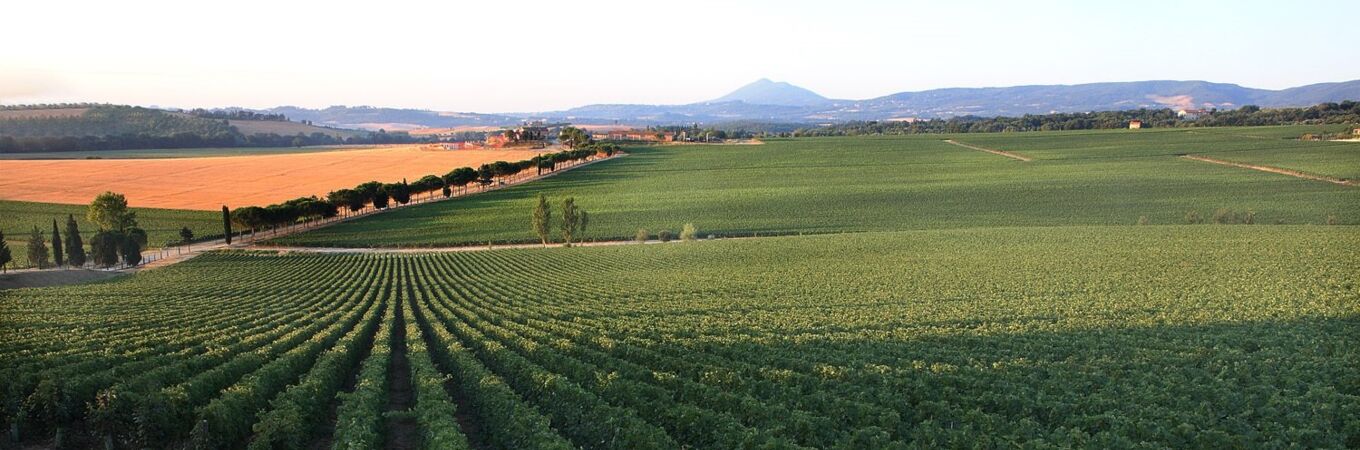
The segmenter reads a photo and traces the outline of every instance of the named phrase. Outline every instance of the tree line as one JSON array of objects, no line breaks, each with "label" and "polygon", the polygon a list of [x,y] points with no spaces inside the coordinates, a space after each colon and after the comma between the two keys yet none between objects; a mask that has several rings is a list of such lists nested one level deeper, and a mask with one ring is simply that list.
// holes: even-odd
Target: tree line
[{"label": "tree line", "polygon": [[[93,105],[83,115],[63,117],[36,117],[0,119],[0,153],[124,150],[129,149],[163,148],[168,149],[231,147],[293,147],[323,145],[393,144],[424,142],[404,132],[387,132],[383,130],[343,138],[319,132],[309,134],[283,135],[272,133],[245,134],[229,124],[227,119],[247,120],[248,114],[241,117],[202,117],[194,115],[174,114],[158,110],[131,106]],[[224,111],[204,114],[229,114]],[[275,116],[249,113],[268,118]],[[277,120],[252,118],[248,120]]]},{"label": "tree line", "polygon": [[200,109],[188,110],[189,114],[199,117],[212,119],[231,120],[277,121],[282,122],[288,122],[289,120],[284,114],[274,113],[262,113],[246,110],[237,109],[217,110]]},{"label": "tree line", "polygon": [[429,199],[436,196],[451,197],[455,191],[465,194],[469,186],[475,184],[486,186],[523,176],[528,170],[534,170],[539,175],[557,170],[564,163],[588,159],[598,155],[611,156],[619,150],[617,146],[591,143],[580,148],[538,155],[532,158],[516,162],[498,161],[481,165],[477,168],[467,167],[456,168],[442,175],[427,175],[412,182],[383,183],[378,181],[365,182],[354,187],[331,191],[323,198],[315,196],[303,197],[267,206],[244,206],[229,211],[224,228],[225,235],[232,236],[231,224],[239,225],[254,233],[260,230],[273,230],[298,223],[333,218],[341,214],[358,213],[366,208],[387,209],[393,204],[404,205],[423,196]]},{"label": "tree line", "polygon": [[963,133],[1111,129],[1126,128],[1130,120],[1140,120],[1144,127],[1162,128],[1181,127],[1212,127],[1360,123],[1360,102],[1344,101],[1339,103],[1327,103],[1301,108],[1279,108],[1265,109],[1250,104],[1234,110],[1214,110],[1194,120],[1183,119],[1170,109],[1144,109],[1079,113],[1060,113],[1014,117],[993,117],[989,118],[970,116],[909,122],[901,121],[857,121],[821,127],[799,128],[786,136],[835,136],[917,134],[934,133]]}]

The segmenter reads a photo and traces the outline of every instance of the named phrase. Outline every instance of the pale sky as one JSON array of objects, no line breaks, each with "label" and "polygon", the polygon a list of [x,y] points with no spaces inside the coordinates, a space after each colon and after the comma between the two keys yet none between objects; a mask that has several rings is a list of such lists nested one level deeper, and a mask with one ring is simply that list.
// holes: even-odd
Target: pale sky
[{"label": "pale sky", "polygon": [[1360,1],[790,1],[376,1],[121,1],[13,0],[0,7],[0,104],[81,101],[177,107],[366,105],[485,112],[546,111],[594,103],[687,103],[711,99],[761,77],[790,82],[833,98],[859,99],[921,89],[1161,79],[1198,79],[1275,89],[1319,82],[1360,79],[1360,51],[1355,37]]}]

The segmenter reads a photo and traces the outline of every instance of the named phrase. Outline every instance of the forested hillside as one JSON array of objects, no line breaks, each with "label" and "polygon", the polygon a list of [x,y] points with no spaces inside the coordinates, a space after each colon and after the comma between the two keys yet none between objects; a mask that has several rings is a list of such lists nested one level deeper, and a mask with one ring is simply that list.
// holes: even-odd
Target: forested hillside
[{"label": "forested hillside", "polygon": [[401,143],[414,141],[406,133],[372,133],[324,128],[288,121],[286,117],[271,114],[264,120],[247,120],[255,117],[217,116],[210,114],[187,114],[133,106],[77,104],[9,107],[0,110],[0,153],[84,151],[165,148],[169,149],[219,147],[294,147],[320,145]]}]

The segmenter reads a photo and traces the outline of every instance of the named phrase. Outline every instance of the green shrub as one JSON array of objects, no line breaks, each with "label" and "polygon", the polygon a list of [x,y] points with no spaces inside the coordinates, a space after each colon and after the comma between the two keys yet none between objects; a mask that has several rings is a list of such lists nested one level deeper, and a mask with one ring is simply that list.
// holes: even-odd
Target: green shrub
[{"label": "green shrub", "polygon": [[1251,210],[1247,210],[1242,214],[1241,219],[1241,223],[1250,225],[1255,223],[1255,212]]},{"label": "green shrub", "polygon": [[1145,216],[1139,216],[1137,223],[1139,225],[1148,225],[1149,223],[1147,216],[1143,215]]},{"label": "green shrub", "polygon": [[639,243],[643,243],[648,240],[650,236],[649,232],[645,229],[638,229],[635,235],[634,240]]},{"label": "green shrub", "polygon": [[1198,224],[1203,223],[1203,218],[1197,210],[1191,210],[1186,213],[1185,218],[1185,223],[1190,224]]},{"label": "green shrub", "polygon": [[667,230],[663,230],[658,233],[658,239],[662,242],[669,242],[672,238],[671,233]]},{"label": "green shrub", "polygon": [[679,236],[682,241],[691,241],[695,240],[698,232],[695,226],[691,223],[684,224]]}]

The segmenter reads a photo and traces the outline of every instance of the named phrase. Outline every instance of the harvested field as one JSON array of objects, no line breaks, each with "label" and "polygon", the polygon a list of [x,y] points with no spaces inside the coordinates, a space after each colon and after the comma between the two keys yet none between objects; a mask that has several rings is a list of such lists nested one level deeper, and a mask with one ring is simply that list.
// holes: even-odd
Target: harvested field
[{"label": "harvested field", "polygon": [[369,181],[395,182],[405,178],[412,180],[431,174],[443,174],[455,168],[502,160],[517,161],[530,158],[539,152],[530,150],[483,150],[423,151],[413,145],[349,151],[248,156],[165,159],[81,160],[26,160],[0,161],[6,176],[0,179],[0,199],[73,204],[84,204],[101,192],[111,190],[125,194],[134,207],[213,210],[223,206],[263,205],[307,195],[324,195],[329,191]]}]

